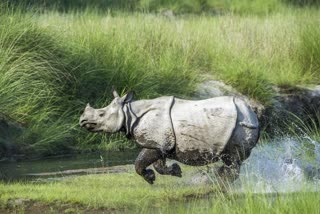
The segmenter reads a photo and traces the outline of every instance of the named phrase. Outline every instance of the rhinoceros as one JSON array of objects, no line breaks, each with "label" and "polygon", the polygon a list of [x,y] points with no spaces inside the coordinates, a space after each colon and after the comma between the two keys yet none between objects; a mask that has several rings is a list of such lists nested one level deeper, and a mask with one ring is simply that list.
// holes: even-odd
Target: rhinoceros
[{"label": "rhinoceros", "polygon": [[167,167],[165,159],[172,159],[185,164],[197,166],[204,165],[221,160],[224,164],[218,171],[220,175],[230,175],[231,170],[235,178],[238,176],[241,163],[248,158],[252,149],[256,144],[259,138],[259,125],[257,116],[246,104],[242,99],[230,96],[225,96],[201,100],[186,100],[177,98],[173,96],[165,96],[153,99],[134,101],[132,91],[121,97],[114,89],[113,94],[114,98],[108,106],[98,109],[94,109],[88,103],[80,119],[80,126],[85,128],[91,132],[98,132],[113,133],[122,131],[130,138],[132,138],[143,148],[135,162],[135,171],[151,184],[155,181],[155,172],[151,169],[146,168],[152,164],[154,168],[159,174],[176,176],[181,177],[181,168],[176,162]]}]

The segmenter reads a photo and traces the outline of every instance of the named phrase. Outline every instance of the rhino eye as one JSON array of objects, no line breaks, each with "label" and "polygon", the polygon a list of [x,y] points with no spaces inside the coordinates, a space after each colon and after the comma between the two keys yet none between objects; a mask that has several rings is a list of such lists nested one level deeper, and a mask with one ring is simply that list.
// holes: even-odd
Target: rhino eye
[{"label": "rhino eye", "polygon": [[99,115],[101,117],[103,117],[105,114],[105,112],[100,112]]}]

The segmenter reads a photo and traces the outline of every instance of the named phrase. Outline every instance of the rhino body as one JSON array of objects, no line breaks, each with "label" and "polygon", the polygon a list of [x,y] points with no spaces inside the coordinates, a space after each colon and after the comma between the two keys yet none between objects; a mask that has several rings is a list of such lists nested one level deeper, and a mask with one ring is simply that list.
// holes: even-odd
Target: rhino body
[{"label": "rhino body", "polygon": [[135,165],[137,173],[144,177],[145,180],[152,184],[156,178],[153,170],[146,168],[152,164],[158,173],[181,177],[181,170],[179,165],[175,163],[170,166],[166,166],[166,158],[173,159],[185,164],[192,165],[205,165],[220,160],[224,161],[224,165],[219,170],[219,174],[232,176],[235,180],[239,172],[242,161],[249,157],[251,150],[257,143],[259,136],[259,123],[256,115],[246,104],[243,100],[233,97],[220,97],[196,101],[179,99],[172,96],[161,97],[150,100],[144,100],[132,101],[132,95],[126,95],[120,98],[114,90],[115,98],[109,106],[101,109],[94,109],[88,105],[80,118],[80,125],[87,128],[90,131],[96,132],[100,131],[109,132],[125,131],[127,136],[133,138],[143,149],[136,160]]}]

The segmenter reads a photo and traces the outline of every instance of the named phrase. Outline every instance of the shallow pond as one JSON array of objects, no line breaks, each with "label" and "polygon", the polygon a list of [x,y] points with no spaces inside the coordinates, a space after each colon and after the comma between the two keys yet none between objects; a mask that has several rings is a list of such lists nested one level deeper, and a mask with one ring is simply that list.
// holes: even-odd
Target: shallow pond
[{"label": "shallow pond", "polygon": [[[320,191],[320,143],[313,140],[309,137],[296,138],[288,137],[282,137],[268,141],[261,141],[252,151],[251,155],[243,164],[241,168],[240,178],[232,184],[232,189],[238,192],[244,192],[248,191],[258,193],[290,192],[303,191]],[[124,168],[120,165],[132,164],[140,151],[127,151],[125,152],[110,152],[63,156],[47,159],[30,161],[6,162],[0,162],[0,178],[2,181],[25,180],[50,181],[64,176],[84,174],[116,172],[123,172]],[[192,176],[189,181],[192,181]]]},{"label": "shallow pond", "polygon": [[[39,160],[25,161],[4,161],[0,162],[0,180],[4,181],[23,180],[33,180],[38,178],[51,177],[57,177],[62,176],[66,174],[83,174],[87,171],[79,169],[101,168],[108,169],[108,167],[120,165],[131,164],[133,163],[139,151],[127,151],[125,152],[111,152],[97,153],[81,154],[64,156],[54,157]],[[97,172],[104,172],[102,170]]]}]

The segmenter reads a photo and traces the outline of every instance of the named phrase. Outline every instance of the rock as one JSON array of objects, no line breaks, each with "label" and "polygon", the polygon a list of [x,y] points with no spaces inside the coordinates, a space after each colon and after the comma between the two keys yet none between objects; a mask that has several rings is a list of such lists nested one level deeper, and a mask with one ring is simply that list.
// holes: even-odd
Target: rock
[{"label": "rock", "polygon": [[209,81],[205,81],[198,85],[193,97],[197,99],[204,99],[216,97],[221,96],[243,96],[239,93],[233,88],[220,81],[214,80],[207,80]]},{"label": "rock", "polygon": [[[307,124],[313,120],[317,122],[319,120],[320,110],[320,85],[312,88],[300,87],[275,88],[276,97],[275,96],[273,105],[269,107],[264,114],[267,120],[264,126],[268,132],[272,132],[273,129],[284,124],[284,122],[290,123],[298,118]],[[297,125],[302,125],[301,123]],[[286,126],[283,128],[286,129]]]},{"label": "rock", "polygon": [[320,99],[320,86],[317,86],[313,88],[293,87],[283,89],[279,89],[277,100],[281,103],[282,107],[283,108],[297,115],[298,116],[304,116],[306,113],[309,114],[317,113],[313,111],[318,111],[319,113]]}]

